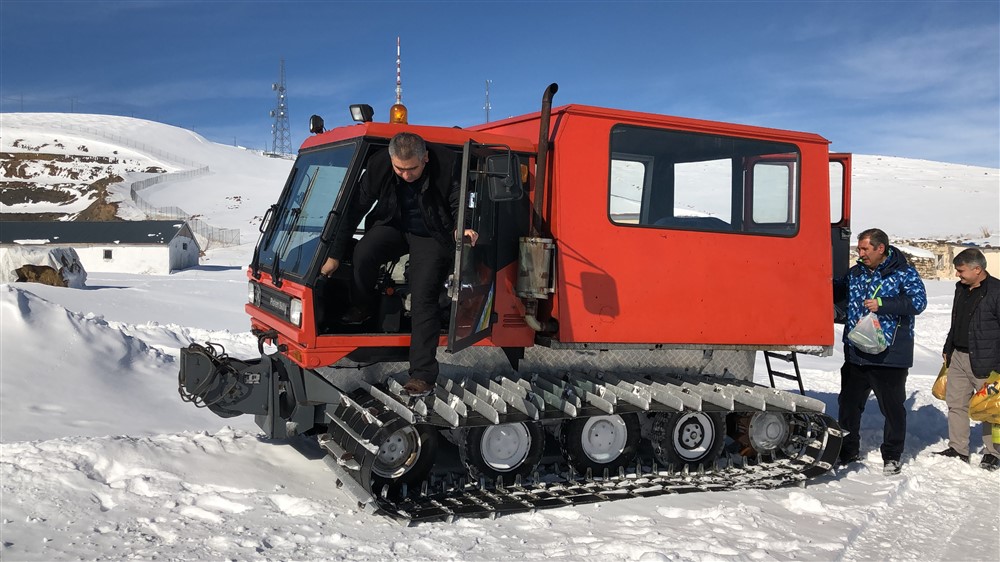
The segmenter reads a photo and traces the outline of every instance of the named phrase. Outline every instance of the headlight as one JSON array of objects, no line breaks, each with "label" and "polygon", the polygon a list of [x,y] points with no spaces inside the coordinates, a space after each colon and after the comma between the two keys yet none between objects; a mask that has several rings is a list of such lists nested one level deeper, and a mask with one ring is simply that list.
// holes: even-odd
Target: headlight
[{"label": "headlight", "polygon": [[759,452],[771,451],[785,444],[789,436],[789,426],[786,416],[771,412],[757,412],[751,420],[748,432],[752,447]]},{"label": "headlight", "polygon": [[291,300],[289,314],[289,319],[291,323],[297,326],[301,326],[302,310],[302,303],[300,299],[294,298]]},{"label": "headlight", "polygon": [[247,295],[249,303],[256,306],[259,306],[259,294],[257,288],[257,284],[253,282],[248,282],[248,293]]}]

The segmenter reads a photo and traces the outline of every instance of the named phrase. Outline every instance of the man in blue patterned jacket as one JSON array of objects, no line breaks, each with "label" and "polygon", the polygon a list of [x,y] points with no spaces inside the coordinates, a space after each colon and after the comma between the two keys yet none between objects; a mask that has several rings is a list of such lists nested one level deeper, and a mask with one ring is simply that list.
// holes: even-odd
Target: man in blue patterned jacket
[{"label": "man in blue patterned jacket", "polygon": [[[874,391],[880,410],[885,418],[881,451],[885,475],[900,473],[906,429],[905,384],[913,359],[915,316],[926,308],[927,301],[925,288],[915,269],[910,266],[897,248],[890,246],[886,233],[878,229],[868,229],[858,235],[858,264],[852,267],[844,279],[835,280],[836,289],[848,291],[847,323],[843,334],[845,362],[841,370],[841,390],[838,400],[840,426],[847,431],[840,454],[841,463],[846,464],[860,460],[860,423],[867,399]],[[870,354],[856,348],[846,335],[868,311],[876,314],[883,330],[888,347],[880,353]]]}]

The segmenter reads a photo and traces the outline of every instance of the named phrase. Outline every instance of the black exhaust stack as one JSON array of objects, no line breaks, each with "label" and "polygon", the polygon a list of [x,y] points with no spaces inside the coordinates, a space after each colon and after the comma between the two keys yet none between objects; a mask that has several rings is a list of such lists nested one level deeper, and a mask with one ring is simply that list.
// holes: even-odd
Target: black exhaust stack
[{"label": "black exhaust stack", "polygon": [[547,157],[549,149],[549,129],[552,103],[552,99],[558,88],[557,83],[552,83],[544,90],[540,118],[540,126],[538,148],[536,163],[534,204],[534,219],[532,225],[532,236],[543,236],[542,220],[543,222],[544,195],[546,191]]}]

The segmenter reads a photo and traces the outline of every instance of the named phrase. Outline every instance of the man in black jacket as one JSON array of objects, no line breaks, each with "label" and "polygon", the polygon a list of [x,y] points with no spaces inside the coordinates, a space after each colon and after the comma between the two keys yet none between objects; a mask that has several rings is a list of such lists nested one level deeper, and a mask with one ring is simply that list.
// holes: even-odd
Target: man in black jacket
[{"label": "man in black jacket", "polygon": [[[948,366],[946,400],[948,407],[949,448],[934,454],[958,458],[965,462],[969,462],[970,428],[968,411],[970,399],[994,370],[1000,371],[1000,280],[991,276],[986,270],[986,258],[979,249],[969,248],[959,253],[953,260],[958,278],[953,305],[951,327],[943,347],[943,357]],[[992,424],[983,423],[984,455],[979,466],[990,471],[1000,469],[1000,452],[991,437]]]},{"label": "man in black jacket", "polygon": [[[353,257],[352,307],[341,320],[348,324],[360,324],[369,318],[375,306],[374,290],[380,265],[410,253],[408,275],[411,301],[411,337],[409,353],[409,379],[403,388],[408,394],[416,396],[431,393],[439,371],[436,353],[441,330],[439,295],[454,253],[460,187],[453,177],[454,156],[443,149],[428,146],[418,134],[403,132],[390,139],[388,151],[375,154],[370,159],[357,197],[352,198],[321,271],[321,275],[330,276],[340,265],[352,234],[373,203],[375,207],[367,214],[365,234],[355,247]],[[474,246],[479,235],[472,229],[465,229],[464,234]]]}]

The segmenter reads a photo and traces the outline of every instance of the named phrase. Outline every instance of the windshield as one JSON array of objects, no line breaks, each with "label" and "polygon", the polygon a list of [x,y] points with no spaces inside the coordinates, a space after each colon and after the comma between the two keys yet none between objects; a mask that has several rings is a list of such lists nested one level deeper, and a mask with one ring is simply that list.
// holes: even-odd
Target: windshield
[{"label": "windshield", "polygon": [[327,218],[343,186],[349,166],[357,148],[356,142],[300,155],[293,169],[289,190],[274,218],[276,225],[265,235],[260,252],[260,263],[263,268],[274,272],[275,256],[280,256],[279,266],[282,276],[302,277],[306,274],[319,245],[319,239]]}]

